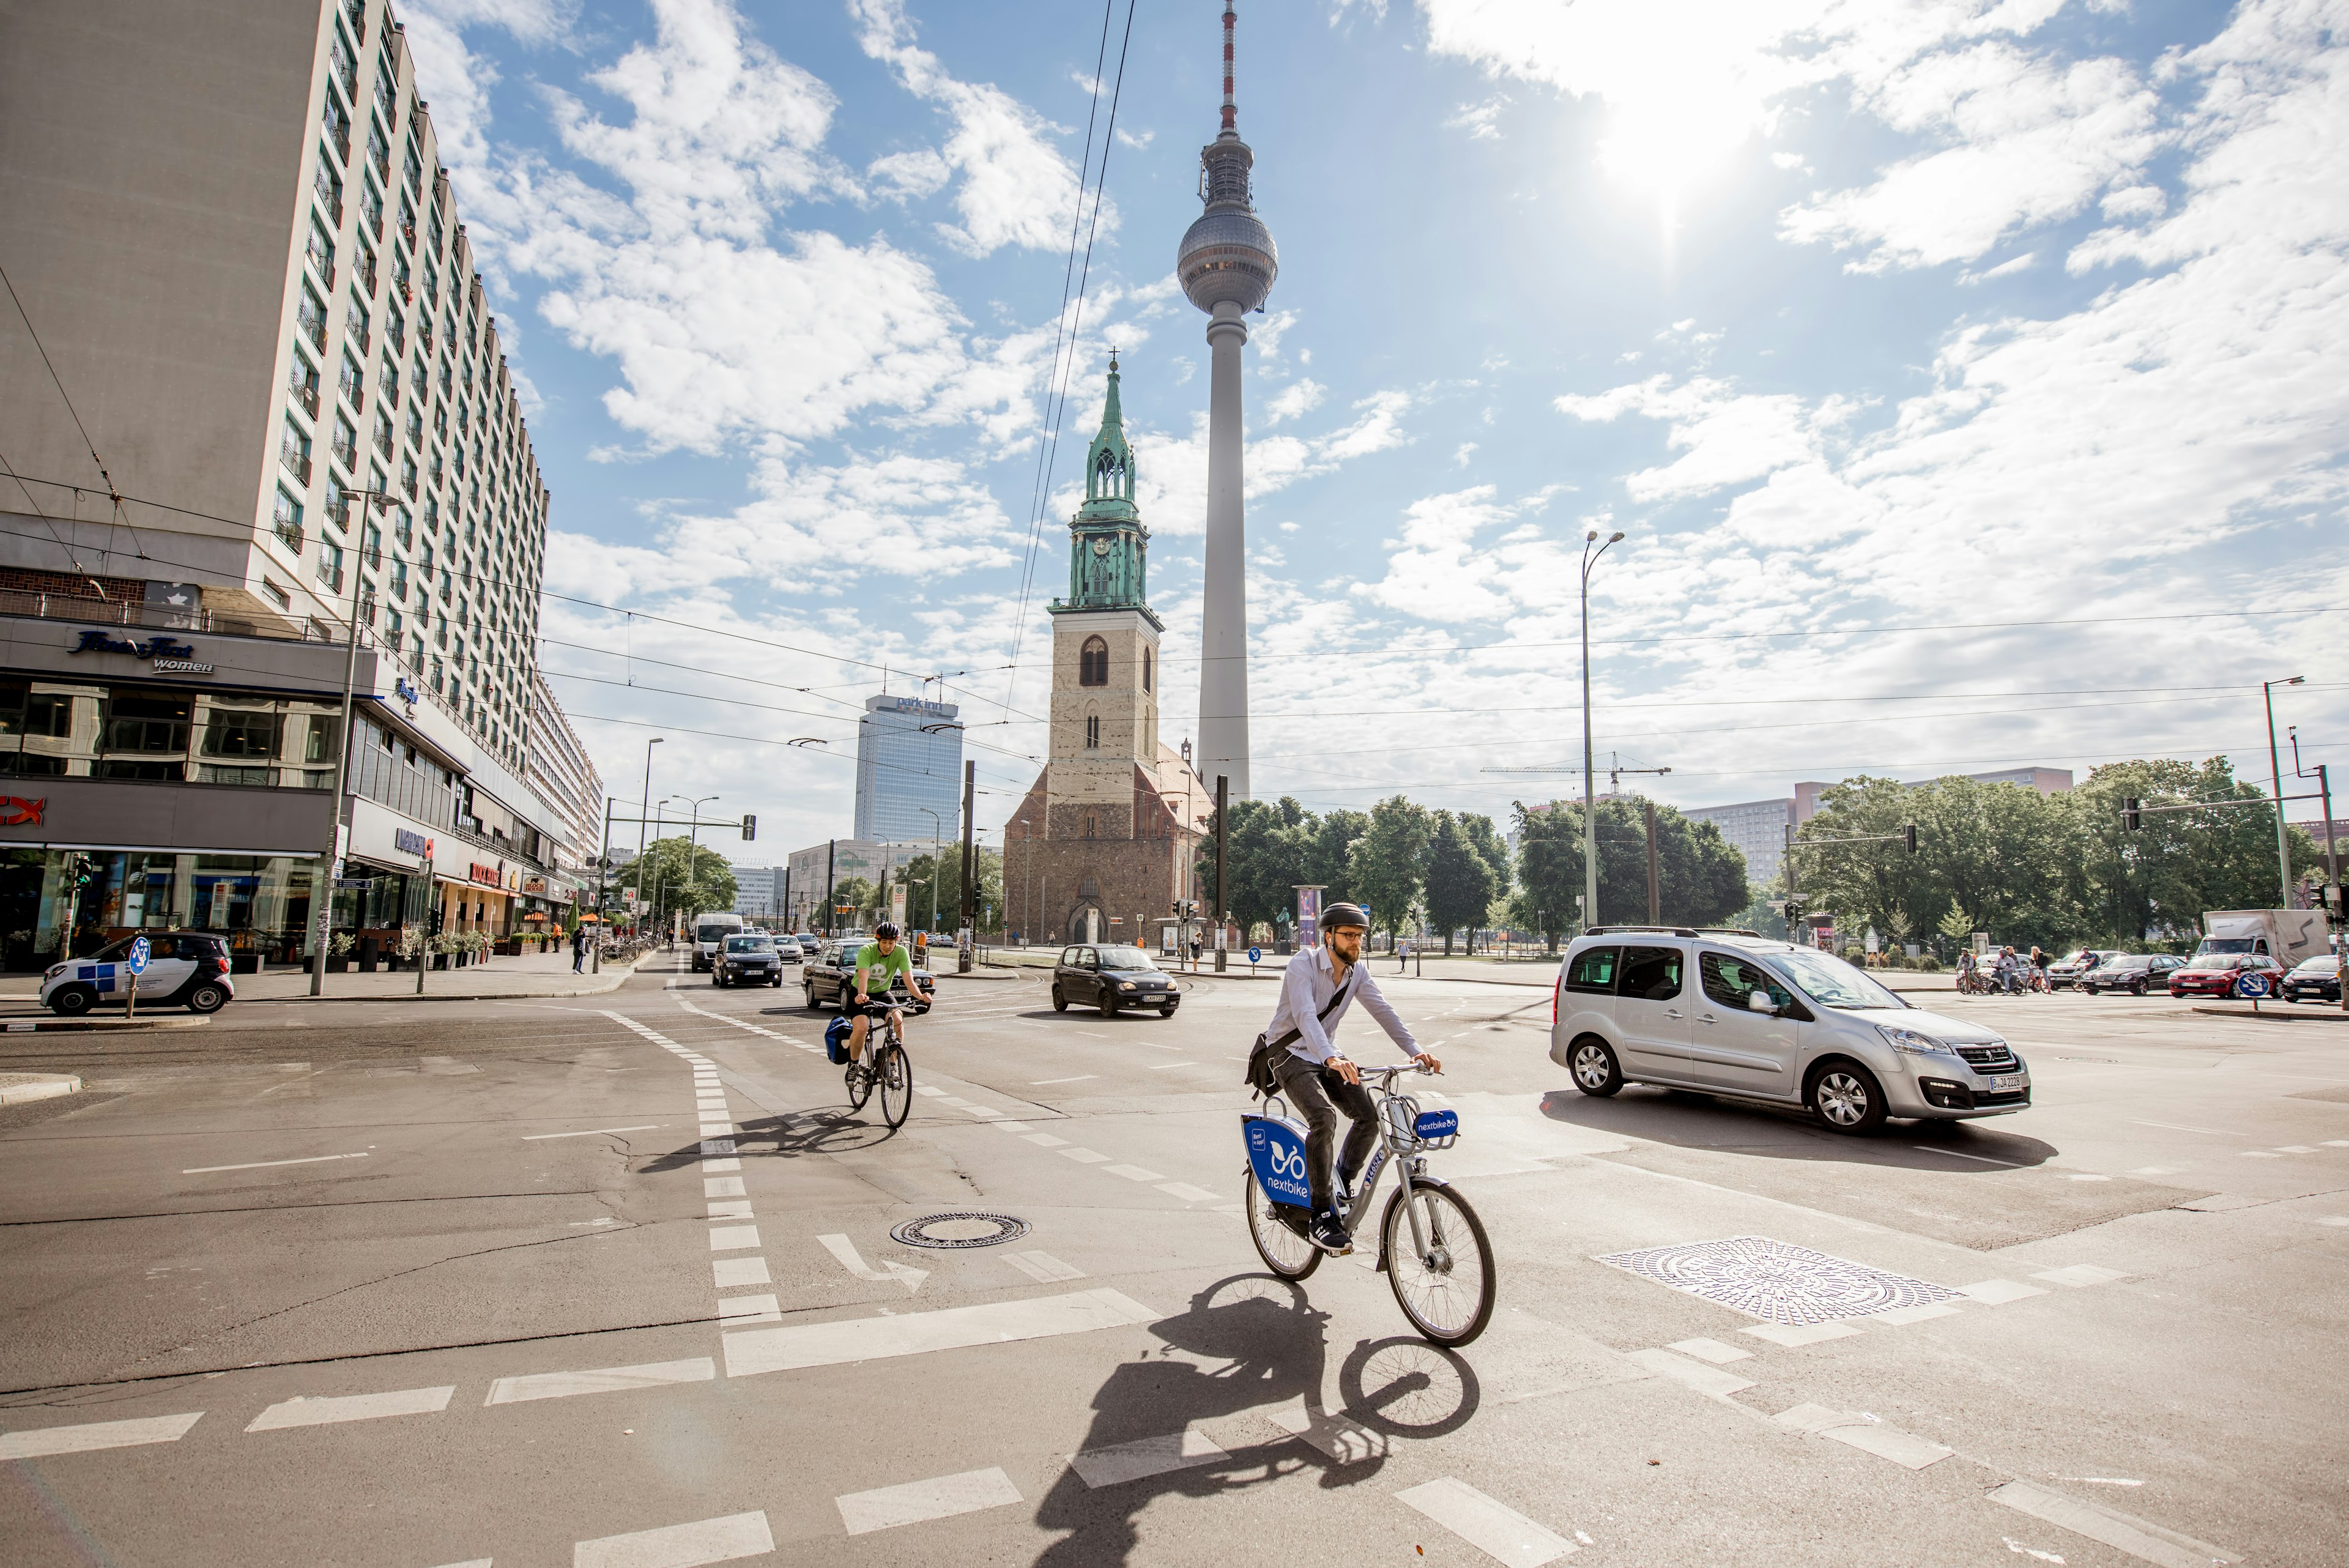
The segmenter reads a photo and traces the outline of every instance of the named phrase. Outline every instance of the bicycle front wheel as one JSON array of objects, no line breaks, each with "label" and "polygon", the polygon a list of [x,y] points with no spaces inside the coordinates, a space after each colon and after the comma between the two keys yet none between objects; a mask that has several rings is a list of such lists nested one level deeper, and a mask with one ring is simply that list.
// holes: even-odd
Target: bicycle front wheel
[{"label": "bicycle front wheel", "polygon": [[1274,1203],[1259,1186],[1252,1167],[1247,1174],[1244,1200],[1251,1238],[1264,1263],[1275,1274],[1286,1280],[1301,1281],[1315,1271],[1324,1254],[1306,1238],[1288,1227],[1274,1211]]},{"label": "bicycle front wheel", "polygon": [[[1407,1194],[1399,1189],[1390,1201],[1381,1225],[1381,1244],[1392,1291],[1404,1315],[1423,1338],[1448,1348],[1464,1345],[1477,1338],[1488,1324],[1495,1294],[1495,1263],[1482,1222],[1465,1199],[1449,1187],[1415,1184]],[[1411,1220],[1414,1211],[1426,1251],[1418,1251]]]},{"label": "bicycle front wheel", "polygon": [[913,1086],[909,1057],[901,1045],[892,1043],[885,1047],[876,1065],[881,1107],[886,1124],[893,1129],[902,1127],[909,1114]]}]

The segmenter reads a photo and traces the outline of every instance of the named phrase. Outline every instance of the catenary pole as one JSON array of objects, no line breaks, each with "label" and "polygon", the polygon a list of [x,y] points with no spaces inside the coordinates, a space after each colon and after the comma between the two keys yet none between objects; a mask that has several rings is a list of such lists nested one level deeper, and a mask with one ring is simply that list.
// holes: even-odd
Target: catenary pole
[{"label": "catenary pole", "polygon": [[591,972],[600,974],[601,951],[608,930],[608,917],[605,911],[605,875],[609,861],[609,831],[612,820],[615,798],[607,795],[603,831],[597,860],[595,907],[598,929],[593,935]]},{"label": "catenary pole", "polygon": [[2291,876],[2288,833],[2284,812],[2284,800],[2281,784],[2280,752],[2277,744],[2272,701],[2272,689],[2276,684],[2295,685],[2302,683],[2304,677],[2297,676],[2288,679],[2262,682],[2262,692],[2265,708],[2274,784],[2273,795],[2280,869],[2280,910],[2291,908]]},{"label": "catenary pole", "polygon": [[1227,841],[1226,822],[1228,801],[1228,775],[1218,774],[1216,781],[1215,824],[1216,842],[1216,886],[1215,905],[1216,917],[1216,972],[1226,972],[1228,922],[1228,909],[1226,902],[1226,875]]},{"label": "catenary pole", "polygon": [[[364,576],[356,559],[348,566],[351,573],[351,607],[347,628],[347,653],[337,737],[336,777],[330,815],[327,852],[321,857],[320,885],[314,888],[313,944],[310,995],[320,996],[331,929],[334,891],[343,867],[343,822],[349,775],[349,761],[359,623],[359,607]],[[368,499],[380,510],[388,497],[377,491],[346,492],[346,508],[352,500]],[[347,533],[350,532],[347,511],[342,524]]]},{"label": "catenary pole", "polygon": [[974,966],[974,953],[976,907],[974,828],[975,792],[975,761],[965,761],[962,809],[962,874],[960,930],[957,964],[957,973],[969,973]]}]

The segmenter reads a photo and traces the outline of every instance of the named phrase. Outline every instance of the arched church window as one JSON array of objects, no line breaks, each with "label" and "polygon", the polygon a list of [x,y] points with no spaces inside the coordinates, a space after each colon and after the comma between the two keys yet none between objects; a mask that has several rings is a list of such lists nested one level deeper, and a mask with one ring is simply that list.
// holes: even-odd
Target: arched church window
[{"label": "arched church window", "polygon": [[1096,636],[1088,639],[1081,649],[1079,676],[1081,686],[1105,687],[1109,682],[1109,649],[1104,639]]},{"label": "arched church window", "polygon": [[1086,724],[1086,749],[1098,749],[1100,744],[1100,733],[1101,721],[1098,715],[1087,716]]},{"label": "arched church window", "polygon": [[1149,691],[1153,690],[1154,657],[1153,650],[1145,648],[1143,671],[1144,691]]}]

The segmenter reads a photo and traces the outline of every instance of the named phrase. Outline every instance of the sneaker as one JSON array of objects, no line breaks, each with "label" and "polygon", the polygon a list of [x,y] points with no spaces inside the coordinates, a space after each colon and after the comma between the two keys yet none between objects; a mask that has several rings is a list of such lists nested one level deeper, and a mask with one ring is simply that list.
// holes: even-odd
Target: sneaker
[{"label": "sneaker", "polygon": [[1330,1213],[1316,1217],[1309,1238],[1313,1244],[1333,1256],[1348,1255],[1353,1249],[1352,1239],[1335,1213]]}]

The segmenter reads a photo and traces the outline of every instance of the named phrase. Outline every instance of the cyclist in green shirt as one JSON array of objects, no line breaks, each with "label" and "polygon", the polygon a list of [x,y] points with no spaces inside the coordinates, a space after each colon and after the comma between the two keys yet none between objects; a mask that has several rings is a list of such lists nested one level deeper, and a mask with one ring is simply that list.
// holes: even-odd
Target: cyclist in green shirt
[{"label": "cyclist in green shirt", "polygon": [[[894,977],[903,976],[907,991],[935,1003],[934,992],[921,991],[916,980],[909,952],[899,943],[899,929],[894,922],[883,921],[874,928],[874,940],[860,948],[855,958],[854,977],[858,1008],[867,1005],[873,990],[886,993]],[[849,1050],[852,1067],[861,1064],[869,1020],[861,1010],[853,1020]]]}]

